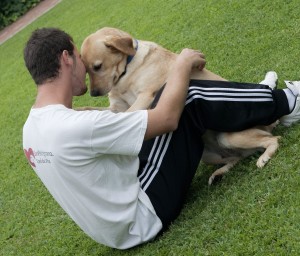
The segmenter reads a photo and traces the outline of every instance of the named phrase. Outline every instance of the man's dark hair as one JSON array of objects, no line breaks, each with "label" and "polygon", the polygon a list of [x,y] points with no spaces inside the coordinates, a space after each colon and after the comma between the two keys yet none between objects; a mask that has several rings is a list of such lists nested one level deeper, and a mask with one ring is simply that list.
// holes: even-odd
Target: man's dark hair
[{"label": "man's dark hair", "polygon": [[60,58],[63,51],[67,50],[70,55],[73,56],[74,46],[72,37],[63,31],[59,29],[55,28],[41,28],[43,29],[38,29],[33,32],[24,49],[24,58],[26,66],[36,84],[39,85],[45,82],[49,79],[52,79],[57,77],[59,73],[60,65]]}]

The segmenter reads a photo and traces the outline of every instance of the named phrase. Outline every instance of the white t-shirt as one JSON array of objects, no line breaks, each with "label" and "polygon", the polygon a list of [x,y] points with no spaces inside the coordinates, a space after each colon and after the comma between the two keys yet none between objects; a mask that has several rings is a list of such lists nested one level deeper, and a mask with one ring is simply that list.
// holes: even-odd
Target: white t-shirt
[{"label": "white t-shirt", "polygon": [[24,152],[30,164],[54,198],[60,205],[82,229],[85,233],[98,242],[114,248],[125,249],[153,239],[162,228],[162,224],[145,192],[141,189],[137,174],[139,163],[138,154],[142,145],[147,125],[147,111],[140,111],[128,113],[120,113],[116,114],[109,111],[77,111],[69,109],[62,105],[50,105],[46,107],[31,110],[23,129],[23,144]]}]

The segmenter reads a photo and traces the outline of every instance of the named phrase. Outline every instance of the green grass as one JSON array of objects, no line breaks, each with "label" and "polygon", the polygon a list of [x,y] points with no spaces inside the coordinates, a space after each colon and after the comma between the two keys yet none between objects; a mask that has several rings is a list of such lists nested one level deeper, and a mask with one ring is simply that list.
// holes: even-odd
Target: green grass
[{"label": "green grass", "polygon": [[[87,0],[64,0],[54,8],[9,40],[0,46],[0,93],[1,97],[0,126],[0,144],[1,150],[0,167],[0,255],[165,255],[300,255],[300,169],[299,152],[300,124],[287,129],[282,127],[277,127],[274,134],[283,136],[280,149],[264,169],[260,170],[256,167],[257,154],[239,163],[217,186],[207,187],[208,178],[215,167],[200,165],[188,196],[186,205],[178,219],[174,222],[169,231],[153,242],[125,251],[119,251],[98,244],[85,235],[70,219],[52,198],[27,163],[22,151],[22,128],[35,97],[35,87],[24,66],[22,54],[24,45],[32,30],[39,27],[50,26],[59,27],[71,34],[79,48],[85,36],[104,26],[117,27],[129,32],[137,38],[154,41],[178,53],[184,47],[200,48],[206,55],[208,68],[230,80],[256,82],[261,81],[267,70],[276,70],[280,78],[280,85],[283,86],[283,79],[300,79],[299,59],[300,17],[298,0],[184,0],[139,0]],[[74,106],[95,105],[106,104],[106,99],[92,98],[88,94],[74,99]]]}]

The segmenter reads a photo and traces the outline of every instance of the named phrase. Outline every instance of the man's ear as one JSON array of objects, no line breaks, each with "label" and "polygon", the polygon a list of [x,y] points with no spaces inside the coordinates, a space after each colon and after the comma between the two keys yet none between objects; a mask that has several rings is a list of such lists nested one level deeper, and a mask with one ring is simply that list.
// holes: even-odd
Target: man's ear
[{"label": "man's ear", "polygon": [[127,55],[133,56],[134,54],[135,56],[136,51],[133,46],[133,41],[131,37],[127,36],[123,36],[109,35],[111,36],[106,36],[105,39],[104,44],[113,51],[119,51]]},{"label": "man's ear", "polygon": [[67,64],[71,64],[71,61],[73,61],[72,55],[71,57],[69,53],[67,50],[64,50],[62,53],[61,57],[63,61]]}]

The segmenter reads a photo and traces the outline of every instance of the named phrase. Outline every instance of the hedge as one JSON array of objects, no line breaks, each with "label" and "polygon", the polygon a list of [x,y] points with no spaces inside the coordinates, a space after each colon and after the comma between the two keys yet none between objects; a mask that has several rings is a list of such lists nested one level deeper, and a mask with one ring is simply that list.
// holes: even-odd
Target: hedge
[{"label": "hedge", "polygon": [[0,3],[0,30],[17,20],[18,18],[24,14],[30,9],[35,6],[40,2],[44,0],[1,0]]}]

